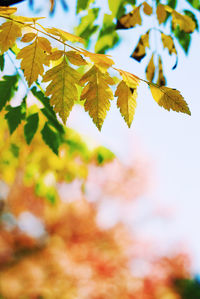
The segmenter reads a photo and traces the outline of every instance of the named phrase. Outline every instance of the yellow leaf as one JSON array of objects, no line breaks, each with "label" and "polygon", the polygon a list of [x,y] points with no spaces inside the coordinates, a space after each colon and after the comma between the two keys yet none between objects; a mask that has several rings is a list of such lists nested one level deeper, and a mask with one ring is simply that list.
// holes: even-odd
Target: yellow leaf
[{"label": "yellow leaf", "polygon": [[161,33],[161,37],[163,45],[163,47],[168,49],[169,53],[170,54],[175,53],[177,56],[177,52],[175,47],[174,42],[172,37],[168,35],[166,35],[163,33]]},{"label": "yellow leaf", "polygon": [[30,17],[18,16],[14,15],[13,17],[12,15],[12,19],[18,22],[25,23],[34,23],[39,20],[41,19],[45,19],[45,17]]},{"label": "yellow leaf", "polygon": [[180,28],[180,29],[187,33],[191,33],[195,30],[196,26],[195,22],[188,16],[187,15],[183,15],[179,13],[174,10],[173,9],[172,16],[172,22],[173,28],[176,28],[178,24]]},{"label": "yellow leaf", "polygon": [[51,45],[50,41],[47,39],[43,37],[38,37],[38,43],[39,47],[48,53],[50,53],[52,48]]},{"label": "yellow leaf", "polygon": [[135,111],[137,104],[136,100],[137,98],[137,90],[129,87],[127,85],[124,81],[121,81],[117,87],[115,94],[116,97],[118,97],[117,101],[117,105],[120,110],[120,112],[128,126],[129,127],[130,127],[134,117]]},{"label": "yellow leaf", "polygon": [[87,110],[90,116],[97,127],[100,131],[102,126],[108,110],[110,109],[110,102],[113,98],[113,93],[109,85],[115,84],[113,80],[108,73],[104,73],[99,70],[95,65],[90,70],[83,75],[80,81],[80,84],[83,85],[87,83],[83,89],[81,96],[81,100],[85,100],[84,107],[86,112]]},{"label": "yellow leaf", "polygon": [[102,54],[98,54],[92,53],[86,50],[80,48],[80,51],[85,57],[89,57],[92,62],[98,67],[101,72],[106,72],[108,68],[112,66],[114,63],[114,62],[109,56],[109,55]]},{"label": "yellow leaf", "polygon": [[44,69],[43,65],[49,65],[49,60],[47,55],[43,48],[41,47],[40,38],[41,37],[37,37],[35,41],[31,44],[21,49],[17,56],[17,59],[22,59],[21,66],[22,70],[24,70],[24,75],[27,81],[29,86],[31,86],[33,82],[37,80],[39,75],[43,75]]},{"label": "yellow leaf", "polygon": [[147,2],[143,2],[143,10],[146,15],[151,15],[153,13],[153,9],[152,8]]},{"label": "yellow leaf", "polygon": [[57,28],[51,27],[53,28],[44,28],[43,26],[43,29],[47,32],[51,34],[59,37],[64,41],[66,41],[66,40],[71,42],[75,42],[84,43],[84,40],[80,37],[67,32]]},{"label": "yellow leaf", "polygon": [[43,78],[43,82],[51,81],[47,88],[45,94],[50,97],[51,95],[50,102],[54,107],[55,112],[58,112],[60,116],[64,123],[65,123],[74,104],[74,101],[78,101],[78,93],[77,88],[75,84],[78,84],[81,76],[78,72],[69,66],[66,61],[66,58],[64,57],[61,63],[46,72]]},{"label": "yellow leaf", "polygon": [[32,32],[24,34],[21,40],[23,42],[28,43],[32,41],[36,36],[36,33],[33,33]]},{"label": "yellow leaf", "polygon": [[16,7],[12,7],[11,9],[11,7],[1,6],[0,9],[0,14],[3,15],[1,14],[5,15],[9,15],[14,13],[18,10],[17,9]]},{"label": "yellow leaf", "polygon": [[142,20],[140,14],[140,5],[134,9],[129,13],[123,16],[117,21],[117,25],[116,29],[127,29],[135,27],[137,24],[140,25],[142,24]]},{"label": "yellow leaf", "polygon": [[154,58],[154,54],[153,53],[146,69],[146,77],[148,81],[152,82],[154,78],[155,72]]},{"label": "yellow leaf", "polygon": [[159,71],[158,76],[157,85],[162,86],[166,85],[166,80],[163,73],[162,61],[160,56],[159,55],[158,70]]},{"label": "yellow leaf", "polygon": [[140,62],[145,56],[146,54],[146,47],[149,47],[149,31],[147,31],[147,33],[143,35],[141,35],[140,39],[134,51],[131,56],[133,58]]},{"label": "yellow leaf", "polygon": [[157,17],[159,24],[163,23],[166,19],[167,15],[166,8],[165,10],[165,5],[161,4],[158,4],[156,11]]},{"label": "yellow leaf", "polygon": [[65,54],[69,61],[71,63],[78,66],[85,65],[88,63],[86,61],[78,52],[74,51],[67,51],[69,52],[65,52]]},{"label": "yellow leaf", "polygon": [[178,90],[169,88],[164,86],[160,87],[159,87],[155,85],[150,85],[150,89],[153,97],[156,102],[161,106],[167,110],[170,111],[170,109],[174,110],[175,111],[185,113],[189,115],[191,115],[191,113],[187,104],[182,96]]},{"label": "yellow leaf", "polygon": [[117,70],[119,72],[122,77],[124,82],[125,82],[128,87],[132,88],[136,88],[136,87],[139,83],[140,79],[136,76],[126,71],[119,69],[114,69]]},{"label": "yellow leaf", "polygon": [[65,52],[60,50],[58,50],[51,52],[51,54],[49,56],[49,60],[58,60],[63,56]]},{"label": "yellow leaf", "polygon": [[15,42],[18,37],[21,37],[22,33],[21,26],[12,21],[10,21],[3,23],[0,27],[0,47],[1,53],[3,53],[5,52],[15,44]]}]

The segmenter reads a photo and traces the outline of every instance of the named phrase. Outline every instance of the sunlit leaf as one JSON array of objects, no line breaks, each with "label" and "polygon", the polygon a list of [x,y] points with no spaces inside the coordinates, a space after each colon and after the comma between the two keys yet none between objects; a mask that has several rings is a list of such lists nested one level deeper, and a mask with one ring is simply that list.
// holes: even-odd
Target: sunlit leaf
[{"label": "sunlit leaf", "polygon": [[145,1],[144,3],[143,1],[143,10],[146,15],[151,15],[153,12],[153,10],[151,6]]},{"label": "sunlit leaf", "polygon": [[154,56],[154,55],[153,53],[149,62],[145,71],[146,73],[146,77],[148,81],[152,82],[154,78],[155,72]]},{"label": "sunlit leaf", "polygon": [[135,111],[137,104],[136,100],[137,98],[137,90],[129,87],[124,81],[121,81],[117,87],[115,94],[116,97],[118,97],[117,101],[117,105],[120,110],[120,112],[126,123],[127,123],[128,127],[130,127],[132,123],[134,117]]},{"label": "sunlit leaf", "polygon": [[164,76],[162,62],[161,57],[159,54],[158,65],[158,76],[157,85],[162,86],[166,85],[166,80]]},{"label": "sunlit leaf", "polygon": [[129,13],[121,17],[117,22],[116,30],[117,29],[127,29],[135,27],[137,24],[140,25],[142,24],[142,20],[140,14],[140,6],[137,7]]},{"label": "sunlit leaf", "polygon": [[0,26],[0,47],[1,53],[3,53],[5,52],[14,45],[17,38],[21,37],[22,33],[21,26],[18,24],[12,21],[7,21]]},{"label": "sunlit leaf", "polygon": [[158,4],[156,11],[157,17],[159,24],[160,24],[164,22],[165,22],[167,15],[167,13],[165,9],[165,5],[161,4]]},{"label": "sunlit leaf", "polygon": [[147,31],[143,36],[142,34],[137,45],[134,51],[131,55],[131,57],[140,62],[145,56],[146,54],[146,48],[149,47],[149,31]]},{"label": "sunlit leaf", "polygon": [[24,75],[27,81],[29,86],[31,86],[33,82],[37,80],[39,75],[43,75],[44,71],[44,65],[49,65],[49,62],[46,51],[44,51],[43,44],[43,39],[45,39],[41,37],[37,37],[33,43],[21,49],[17,56],[18,59],[22,59],[21,63],[21,67],[24,71]]},{"label": "sunlit leaf", "polygon": [[63,41],[67,41],[74,42],[84,43],[84,40],[80,37],[72,34],[60,29],[53,27],[51,28],[44,28],[44,30],[52,35],[60,37]]},{"label": "sunlit leaf", "polygon": [[164,86],[160,87],[159,87],[155,85],[150,85],[150,89],[153,97],[156,102],[161,106],[167,110],[170,111],[170,109],[175,110],[173,111],[185,113],[189,115],[191,115],[188,105],[185,101],[183,97],[178,90],[169,88]]},{"label": "sunlit leaf", "polygon": [[180,29],[181,30],[187,33],[190,33],[194,31],[196,26],[194,20],[193,22],[192,18],[186,15],[183,15],[179,13],[174,10],[173,9],[172,16],[172,22],[173,28],[176,28],[178,25]]},{"label": "sunlit leaf", "polygon": [[78,93],[77,88],[75,84],[78,84],[81,75],[67,64],[65,56],[60,64],[47,71],[43,77],[43,82],[51,81],[47,88],[45,93],[47,96],[51,96],[50,101],[54,108],[55,112],[58,112],[60,116],[64,123],[65,123],[70,112],[74,104],[74,101],[78,100]]},{"label": "sunlit leaf", "polygon": [[79,13],[79,12],[88,8],[90,4],[94,2],[94,0],[77,0],[76,12]]},{"label": "sunlit leaf", "polygon": [[111,88],[108,86],[114,84],[114,80],[110,77],[108,73],[104,73],[99,70],[96,66],[93,66],[88,72],[84,74],[80,81],[80,84],[83,85],[87,83],[83,89],[81,96],[81,100],[85,100],[84,107],[86,112],[87,110],[90,116],[97,127],[100,131],[103,124],[107,112],[110,108],[110,102],[113,98],[113,94]]}]

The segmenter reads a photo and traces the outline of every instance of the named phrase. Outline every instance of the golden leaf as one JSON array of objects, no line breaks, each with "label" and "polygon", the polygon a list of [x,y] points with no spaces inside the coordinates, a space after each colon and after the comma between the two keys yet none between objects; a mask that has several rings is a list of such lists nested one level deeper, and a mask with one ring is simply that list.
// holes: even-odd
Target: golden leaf
[{"label": "golden leaf", "polygon": [[63,41],[67,41],[74,42],[84,43],[84,40],[80,37],[72,34],[60,29],[54,27],[50,28],[46,28],[42,27],[44,30],[50,34],[60,37]]},{"label": "golden leaf", "polygon": [[174,10],[173,9],[172,16],[172,22],[173,28],[176,28],[178,24],[180,28],[180,29],[187,33],[191,33],[195,30],[196,26],[195,22],[189,16],[185,15],[183,15],[179,13]]},{"label": "golden leaf", "polygon": [[0,47],[1,53],[3,53],[5,52],[14,45],[17,38],[20,37],[21,37],[22,33],[21,26],[12,21],[10,21],[3,23],[0,27]]},{"label": "golden leaf", "polygon": [[114,63],[114,62],[109,56],[109,55],[102,54],[98,54],[92,53],[86,50],[80,48],[80,53],[84,55],[85,57],[89,57],[92,62],[98,67],[101,72],[106,72],[108,68],[112,66]]},{"label": "golden leaf", "polygon": [[24,23],[37,23],[35,22],[41,19],[45,19],[45,17],[30,17],[18,16],[14,15],[13,14],[12,19],[23,24]]},{"label": "golden leaf", "polygon": [[154,78],[155,72],[154,58],[154,54],[152,54],[151,58],[148,64],[145,73],[146,71],[146,77],[148,81],[152,82]]},{"label": "golden leaf", "polygon": [[49,60],[58,60],[63,56],[65,52],[60,50],[58,50],[51,52],[51,54],[49,56]]},{"label": "golden leaf", "polygon": [[147,2],[143,2],[143,10],[146,15],[151,15],[153,13],[153,9],[152,8]]},{"label": "golden leaf", "polygon": [[169,53],[170,54],[175,53],[177,56],[177,52],[175,47],[174,42],[172,37],[168,35],[166,35],[163,33],[161,33],[161,37],[163,45],[163,47],[168,49]]},{"label": "golden leaf", "polygon": [[140,25],[142,24],[142,20],[140,14],[140,5],[134,9],[129,13],[121,17],[117,22],[116,30],[117,29],[127,29],[135,27],[138,23]]},{"label": "golden leaf", "polygon": [[3,15],[1,14],[5,15],[9,15],[15,13],[17,10],[17,8],[15,7],[10,8],[12,7],[2,6],[0,8],[0,14]]},{"label": "golden leaf", "polygon": [[118,97],[117,101],[117,105],[120,110],[120,112],[128,126],[129,127],[131,126],[134,116],[136,107],[137,105],[136,98],[137,100],[137,92],[136,88],[131,88],[123,81],[121,81],[117,87],[115,94],[116,97]]},{"label": "golden leaf", "polygon": [[110,108],[110,102],[113,98],[113,93],[109,85],[115,84],[113,80],[108,73],[104,73],[99,70],[96,66],[94,66],[83,75],[80,81],[80,84],[83,85],[87,83],[83,89],[81,96],[81,100],[85,100],[84,107],[86,112],[87,110],[90,116],[97,127],[100,131],[103,124],[107,112]]},{"label": "golden leaf", "polygon": [[136,76],[126,71],[119,69],[114,68],[116,69],[114,70],[117,70],[120,74],[122,76],[123,80],[129,88],[136,88],[136,87],[139,83],[140,79]]},{"label": "golden leaf", "polygon": [[166,19],[167,15],[166,8],[165,10],[165,5],[161,4],[158,4],[156,11],[157,17],[159,24],[163,23]]},{"label": "golden leaf", "polygon": [[33,33],[32,32],[24,34],[21,40],[21,42],[29,43],[30,42],[36,37],[36,33]]},{"label": "golden leaf", "polygon": [[162,86],[166,85],[166,80],[163,73],[162,61],[160,56],[159,55],[158,70],[159,71],[158,76],[157,85]]},{"label": "golden leaf", "polygon": [[50,53],[52,48],[51,45],[51,44],[49,40],[43,37],[38,37],[38,46],[42,48],[40,49],[42,49],[48,53]]},{"label": "golden leaf", "polygon": [[49,62],[47,54],[41,46],[41,42],[40,41],[41,37],[37,37],[33,43],[21,49],[17,56],[17,59],[22,59],[21,66],[22,70],[24,70],[24,75],[27,81],[28,81],[28,85],[31,86],[33,82],[37,80],[39,75],[43,75],[44,69],[43,65],[49,65]]},{"label": "golden leaf", "polygon": [[68,51],[66,52],[65,53],[65,54],[68,59],[70,63],[78,66],[85,65],[88,63],[86,61],[78,52],[74,51]]},{"label": "golden leaf", "polygon": [[47,96],[51,96],[50,101],[54,108],[55,112],[58,112],[60,116],[64,123],[65,123],[74,104],[74,101],[78,101],[78,93],[77,88],[75,84],[78,84],[81,76],[77,71],[72,68],[67,64],[65,56],[64,55],[62,62],[58,65],[54,67],[46,72],[43,78],[43,82],[51,81],[47,88],[45,93]]},{"label": "golden leaf", "polygon": [[164,86],[160,87],[151,84],[150,87],[151,92],[154,99],[158,104],[167,110],[170,111],[170,109],[174,110],[175,111],[185,113],[189,115],[191,115],[191,113],[188,106],[186,102],[178,90],[169,88]]},{"label": "golden leaf", "polygon": [[149,30],[143,35],[141,35],[140,39],[134,51],[131,56],[133,58],[140,62],[145,56],[146,54],[146,47],[149,47]]}]

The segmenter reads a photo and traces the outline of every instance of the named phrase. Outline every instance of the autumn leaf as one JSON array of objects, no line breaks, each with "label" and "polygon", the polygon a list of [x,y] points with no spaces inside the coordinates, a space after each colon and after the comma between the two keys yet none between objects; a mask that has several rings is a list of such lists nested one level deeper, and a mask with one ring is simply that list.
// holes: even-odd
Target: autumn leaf
[{"label": "autumn leaf", "polygon": [[129,127],[130,127],[134,117],[135,111],[137,104],[136,100],[137,98],[137,92],[136,88],[131,88],[123,81],[121,81],[118,85],[115,94],[115,96],[118,97],[117,101],[117,105],[120,110],[120,112],[128,126]]},{"label": "autumn leaf", "polygon": [[84,65],[88,64],[87,63],[86,61],[78,52],[74,51],[69,51],[65,52],[65,54],[67,58],[71,64],[79,66]]},{"label": "autumn leaf", "polygon": [[161,33],[161,37],[163,45],[163,47],[168,49],[170,56],[173,52],[174,53],[177,55],[177,53],[174,43],[173,38],[169,35],[167,35],[163,33]]},{"label": "autumn leaf", "polygon": [[50,101],[54,108],[55,112],[58,112],[60,116],[64,123],[65,123],[74,104],[74,101],[78,101],[78,93],[77,88],[75,84],[78,84],[81,76],[78,72],[69,66],[66,61],[64,56],[61,63],[46,72],[43,78],[43,82],[51,81],[47,88],[45,93],[47,96],[51,96]]},{"label": "autumn leaf", "polygon": [[47,33],[60,37],[64,42],[66,41],[75,42],[84,43],[84,40],[80,37],[72,34],[60,29],[54,27],[50,28],[46,28],[42,27]]},{"label": "autumn leaf", "polygon": [[192,18],[186,15],[183,15],[179,13],[174,10],[173,9],[172,16],[172,24],[173,28],[175,28],[179,25],[180,30],[182,30],[187,33],[191,33],[195,30],[196,26],[195,22],[192,19]]},{"label": "autumn leaf", "polygon": [[150,87],[151,92],[154,99],[159,105],[169,111],[170,111],[171,108],[173,111],[185,113],[189,115],[191,115],[191,113],[188,106],[183,97],[178,90],[169,88],[164,86],[160,87],[154,84],[151,84]]},{"label": "autumn leaf", "polygon": [[17,10],[17,8],[15,7],[11,7],[1,6],[0,9],[0,14],[3,15],[7,15],[14,14]]},{"label": "autumn leaf", "polygon": [[160,24],[164,22],[165,22],[167,15],[167,13],[165,9],[165,5],[161,4],[158,4],[156,11],[157,17],[159,24]]},{"label": "autumn leaf", "polygon": [[140,14],[140,9],[141,5],[134,9],[129,13],[121,17],[117,22],[116,30],[117,29],[127,29],[135,27],[137,24],[140,25],[142,24],[142,20]]},{"label": "autumn leaf", "polygon": [[20,37],[21,37],[22,33],[21,26],[18,24],[12,21],[7,21],[0,26],[0,47],[1,53],[3,53],[5,52],[14,45],[17,38]]},{"label": "autumn leaf", "polygon": [[146,77],[148,81],[152,82],[154,78],[155,72],[154,56],[154,54],[152,54],[151,58],[148,64],[145,73],[146,71]]},{"label": "autumn leaf", "polygon": [[21,37],[21,42],[28,43],[32,41],[36,36],[36,33],[30,32],[25,34],[24,34],[22,38]]},{"label": "autumn leaf", "polygon": [[107,112],[110,108],[110,102],[113,98],[113,94],[111,88],[108,86],[115,84],[113,80],[108,73],[104,73],[99,70],[95,65],[89,71],[84,74],[80,81],[81,86],[82,85],[86,84],[83,89],[81,96],[81,100],[85,100],[84,106],[85,110],[89,112],[89,114],[93,120],[98,129],[101,130]]},{"label": "autumn leaf", "polygon": [[161,86],[166,85],[166,80],[164,76],[162,64],[161,56],[159,56],[158,65],[158,76],[157,85]]},{"label": "autumn leaf", "polygon": [[146,54],[146,47],[149,47],[149,29],[143,36],[142,34],[137,45],[134,51],[131,55],[131,57],[140,62],[145,56]]},{"label": "autumn leaf", "polygon": [[147,2],[143,2],[143,10],[146,15],[151,15],[153,13],[153,9],[152,8]]},{"label": "autumn leaf", "polygon": [[119,72],[119,73],[122,77],[123,80],[129,88],[136,88],[136,87],[139,83],[140,79],[136,76],[129,72],[119,69],[115,68],[115,70]]},{"label": "autumn leaf", "polygon": [[102,54],[98,54],[92,53],[86,50],[80,48],[80,53],[86,57],[89,57],[90,59],[101,72],[107,72],[107,69],[113,65],[114,63],[114,62],[109,56],[109,55]]},{"label": "autumn leaf", "polygon": [[49,65],[49,60],[46,52],[48,48],[49,43],[48,39],[45,46],[44,39],[46,38],[41,37],[37,37],[33,43],[21,49],[17,56],[17,59],[22,59],[21,66],[21,67],[24,71],[24,75],[27,81],[29,86],[31,86],[33,82],[37,80],[39,75],[43,75],[44,71],[44,66],[42,65]]}]

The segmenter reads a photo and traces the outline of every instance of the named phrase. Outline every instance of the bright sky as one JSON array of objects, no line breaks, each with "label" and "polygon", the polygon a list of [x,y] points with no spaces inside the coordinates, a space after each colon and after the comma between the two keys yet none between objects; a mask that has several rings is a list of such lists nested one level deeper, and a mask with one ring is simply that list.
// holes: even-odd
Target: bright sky
[{"label": "bright sky", "polygon": [[[93,139],[109,148],[122,159],[128,163],[130,156],[136,154],[146,155],[153,166],[152,175],[154,180],[156,180],[154,190],[148,195],[151,200],[175,209],[173,216],[166,223],[153,221],[142,227],[141,231],[145,234],[159,238],[161,244],[172,245],[181,246],[185,246],[194,259],[193,270],[200,273],[200,239],[199,235],[200,219],[200,143],[199,139],[200,117],[199,79],[200,73],[200,61],[199,57],[200,43],[200,34],[194,33],[189,55],[186,57],[181,48],[177,46],[179,54],[179,63],[175,70],[170,70],[174,62],[174,58],[168,59],[165,51],[164,57],[165,71],[169,87],[174,87],[179,90],[189,104],[192,116],[166,111],[155,103],[147,87],[141,85],[139,92],[136,114],[131,129],[126,126],[118,110],[113,107],[106,120],[100,134],[86,114],[82,112],[80,107],[74,109],[69,120],[70,125],[84,135]],[[121,43],[116,49],[109,52],[113,57],[118,67],[145,78],[144,71],[144,64],[140,64],[129,57],[132,52],[139,37],[141,31],[137,29],[128,32],[122,31],[121,35],[123,39]],[[73,14],[75,1],[70,2],[70,14],[63,13],[59,7],[55,18],[50,19],[51,24],[73,32],[72,25],[76,19]],[[20,14],[24,14],[24,5],[20,5],[23,10]]]}]

